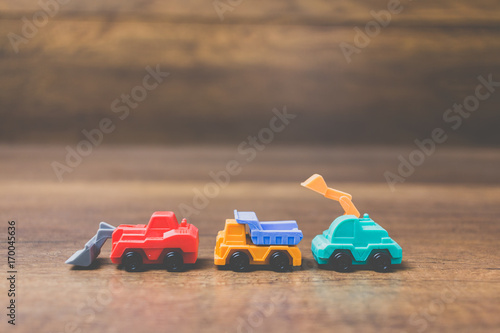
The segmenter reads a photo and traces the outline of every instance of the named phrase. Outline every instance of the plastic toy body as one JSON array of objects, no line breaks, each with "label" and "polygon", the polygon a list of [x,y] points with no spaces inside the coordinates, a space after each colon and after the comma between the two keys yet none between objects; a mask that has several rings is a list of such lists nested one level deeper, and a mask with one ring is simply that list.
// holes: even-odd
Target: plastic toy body
[{"label": "plastic toy body", "polygon": [[[292,266],[301,266],[301,253],[296,244],[302,239],[302,232],[299,230],[295,221],[258,222],[254,212],[239,212],[235,211],[235,219],[227,219],[225,225],[225,229],[218,232],[214,254],[214,261],[215,265],[222,266],[228,265],[235,271],[247,271],[251,265],[270,265],[277,271],[286,271],[290,270]],[[249,233],[245,225],[249,224]]]},{"label": "plastic toy body", "polygon": [[246,224],[249,226],[251,239],[254,245],[297,245],[302,240],[303,236],[302,232],[298,228],[296,221],[273,221],[259,222],[255,213],[253,212],[239,212],[235,210],[235,220],[240,224]]},{"label": "plastic toy body", "polygon": [[375,271],[388,272],[393,264],[400,264],[402,260],[402,248],[388,235],[387,231],[375,222],[366,214],[360,219],[358,211],[352,202],[349,194],[329,188],[321,176],[316,174],[312,176],[301,185],[322,194],[326,197],[340,202],[346,214],[335,219],[327,230],[313,239],[311,248],[315,260],[321,265],[328,265],[334,270],[343,272],[350,271],[353,265],[370,265]]},{"label": "plastic toy body", "polygon": [[112,250],[110,258],[113,263],[121,264],[125,253],[129,251],[135,251],[141,254],[142,260],[144,264],[155,264],[162,263],[167,252],[172,251],[177,251],[182,255],[184,263],[191,264],[196,262],[198,251],[198,229],[184,220],[179,224],[173,212],[155,212],[147,225],[120,225],[114,232],[112,236]]},{"label": "plastic toy body", "polygon": [[93,262],[99,253],[102,246],[107,238],[112,238],[112,249],[110,257],[113,263],[122,264],[127,271],[140,271],[144,264],[164,264],[169,271],[181,271],[184,264],[192,264],[196,262],[198,253],[199,238],[198,229],[191,224],[187,223],[185,219],[179,224],[174,212],[155,212],[147,225],[142,224],[136,225],[121,225],[110,232],[103,234],[100,228],[96,236],[87,243],[84,249],[76,252],[66,263],[83,266],[88,266]]},{"label": "plastic toy body", "polygon": [[325,230],[322,234],[315,237],[312,242],[312,249],[313,255],[318,264],[328,264],[330,259],[337,253],[347,253],[351,258],[352,265],[362,265],[369,264],[371,260],[376,253],[385,253],[390,255],[390,264],[400,264],[402,260],[402,248],[393,240],[389,236],[386,230],[384,229],[365,214],[362,218],[358,218],[352,215],[344,215],[334,220],[329,229]]}]

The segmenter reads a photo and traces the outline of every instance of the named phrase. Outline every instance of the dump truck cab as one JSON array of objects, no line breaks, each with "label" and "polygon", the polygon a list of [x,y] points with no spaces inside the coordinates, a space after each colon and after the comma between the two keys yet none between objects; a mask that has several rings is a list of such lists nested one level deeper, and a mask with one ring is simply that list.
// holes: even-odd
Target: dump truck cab
[{"label": "dump truck cab", "polygon": [[235,211],[235,219],[226,219],[224,230],[219,231],[216,240],[216,245],[214,251],[214,263],[218,266],[228,266],[235,271],[247,271],[251,265],[271,265],[276,271],[286,271],[291,269],[292,266],[301,266],[301,253],[297,245],[302,238],[302,232],[299,230],[295,221],[285,221],[259,222],[254,212],[241,212]]}]

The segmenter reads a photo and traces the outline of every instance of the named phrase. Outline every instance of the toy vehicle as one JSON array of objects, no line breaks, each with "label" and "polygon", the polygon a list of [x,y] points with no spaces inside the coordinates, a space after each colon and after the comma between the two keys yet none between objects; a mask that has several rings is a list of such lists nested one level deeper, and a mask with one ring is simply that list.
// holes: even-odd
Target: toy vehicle
[{"label": "toy vehicle", "polygon": [[[260,222],[254,212],[240,212],[234,211],[235,218],[226,220],[224,230],[219,231],[216,240],[216,244],[214,252],[214,259],[215,265],[222,266],[228,265],[234,272],[248,271],[251,265],[269,265],[275,270],[280,272],[292,270],[292,267],[301,266],[301,253],[297,245],[303,237],[302,231],[298,229],[297,221],[282,221]],[[245,225],[248,225],[248,231]]]},{"label": "toy vehicle", "polygon": [[194,264],[197,260],[199,240],[198,229],[184,219],[179,224],[173,212],[160,211],[153,213],[148,225],[121,225],[116,228],[102,221],[97,234],[87,242],[84,249],[76,251],[65,263],[80,266],[90,266],[98,256],[103,245],[107,239],[112,238],[112,248],[110,258],[113,263],[120,264],[129,272],[141,271],[144,264],[163,264],[168,271],[181,271],[185,264]]},{"label": "toy vehicle", "polygon": [[345,211],[345,215],[338,217],[331,223],[330,227],[321,234],[316,236],[312,242],[312,250],[315,260],[321,265],[328,265],[332,269],[341,272],[351,271],[353,265],[368,265],[377,272],[386,272],[390,270],[392,264],[400,264],[402,260],[402,248],[388,235],[387,231],[375,222],[366,213],[361,219],[358,211],[352,202],[352,195],[329,188],[321,175],[315,174],[300,185],[320,193],[330,199],[339,201]]}]

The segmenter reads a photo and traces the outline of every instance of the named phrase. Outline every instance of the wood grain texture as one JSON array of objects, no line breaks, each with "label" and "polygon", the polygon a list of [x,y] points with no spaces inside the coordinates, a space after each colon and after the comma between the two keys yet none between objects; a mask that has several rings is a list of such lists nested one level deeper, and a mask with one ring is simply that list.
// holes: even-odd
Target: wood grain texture
[{"label": "wood grain texture", "polygon": [[[403,10],[348,63],[339,46],[343,42],[354,44],[355,27],[362,28],[373,19],[369,12],[385,9],[388,1],[353,2],[349,1],[302,1],[243,2],[221,22],[210,2],[156,1],[72,1],[61,7],[58,13],[15,53],[7,36],[10,32],[21,34],[23,17],[30,17],[41,8],[33,1],[0,1],[0,56],[0,140],[10,142],[78,142],[83,129],[95,128],[102,117],[116,117],[110,106],[114,100],[142,83],[146,66],[159,66],[172,75],[148,96],[109,141],[123,143],[225,143],[267,122],[272,108],[286,106],[301,117],[300,127],[282,134],[285,142],[345,143],[410,143],[416,137],[425,137],[434,128],[442,125],[443,112],[473,93],[479,76],[492,75],[498,82],[500,42],[500,8],[497,1],[487,0],[472,3],[465,1],[405,1]],[[495,92],[453,137],[454,144],[500,144],[500,136],[495,129],[498,118],[499,95]]]},{"label": "wood grain texture", "polygon": [[[397,158],[406,148],[326,148],[270,146],[249,164],[203,209],[188,218],[200,229],[200,253],[198,263],[189,271],[176,274],[155,268],[135,275],[122,270],[109,261],[110,244],[106,244],[96,267],[89,270],[73,269],[63,262],[93,235],[99,222],[103,220],[114,225],[145,223],[154,210],[174,210],[181,218],[180,203],[192,205],[194,192],[212,181],[208,173],[222,170],[228,159],[239,158],[232,147],[100,147],[59,184],[49,164],[64,155],[64,147],[1,145],[0,153],[0,250],[5,253],[6,221],[14,218],[18,224],[18,324],[14,331],[24,332],[359,332],[496,332],[500,324],[500,255],[496,248],[500,231],[499,150],[441,149],[392,193],[383,180],[382,171],[397,168]],[[352,194],[357,207],[382,225],[404,249],[404,263],[392,273],[381,274],[366,270],[343,274],[319,269],[312,258],[310,244],[313,237],[328,227],[331,221],[342,212],[339,205],[299,186],[313,172],[323,173],[329,185]],[[216,269],[213,264],[214,237],[235,208],[255,211],[264,219],[296,219],[305,234],[300,246],[304,259],[302,269],[286,274],[263,270],[240,274]],[[0,278],[1,302],[5,302],[6,279]],[[14,332],[2,314],[1,332]],[[0,271],[7,271],[3,260]]]}]

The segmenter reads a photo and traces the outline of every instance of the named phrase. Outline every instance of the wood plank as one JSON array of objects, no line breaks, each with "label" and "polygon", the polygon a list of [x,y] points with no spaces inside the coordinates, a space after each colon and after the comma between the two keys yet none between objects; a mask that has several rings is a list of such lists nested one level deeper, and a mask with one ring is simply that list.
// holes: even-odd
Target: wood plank
[{"label": "wood plank", "polygon": [[[369,12],[387,9],[389,0],[378,0],[367,2],[354,2],[346,0],[329,1],[315,0],[266,1],[262,0],[231,2],[222,0],[218,2],[228,4],[232,9],[225,12],[223,23],[279,23],[283,24],[340,25],[365,24],[374,18]],[[191,22],[222,23],[213,5],[214,1],[166,1],[155,0],[146,2],[138,0],[129,0],[125,1],[113,0],[104,2],[95,0],[70,1],[66,4],[60,6],[55,19],[95,17],[107,20],[111,19],[146,20],[156,19]],[[440,26],[447,25],[498,25],[500,9],[496,0],[480,0],[472,2],[464,0],[427,1],[421,0],[416,1],[400,0],[403,11],[394,15],[392,24],[402,24],[419,25],[432,24]],[[36,2],[28,0],[13,1],[0,1],[0,10],[2,17],[18,19],[24,15],[30,16],[41,9],[40,5]]]},{"label": "wood plank", "polygon": [[[65,259],[94,233],[99,221],[104,220],[112,224],[145,223],[154,210],[173,209],[180,218],[179,204],[192,202],[194,188],[201,188],[210,180],[205,172],[225,163],[231,156],[230,149],[214,147],[211,155],[207,149],[180,149],[152,147],[101,147],[62,183],[51,181],[44,174],[44,166],[60,153],[60,147],[5,145],[0,147],[0,220],[16,219],[18,226],[18,321],[15,329],[21,332],[69,332],[73,330],[104,332],[161,331],[170,332],[271,331],[275,332],[350,331],[376,332],[385,331],[495,332],[500,324],[498,313],[500,277],[498,273],[499,252],[494,250],[500,234],[498,222],[500,192],[497,186],[464,183],[448,184],[438,181],[450,179],[450,171],[444,166],[457,164],[457,158],[477,159],[474,175],[496,171],[500,159],[497,151],[454,150],[436,154],[441,166],[421,166],[435,171],[434,183],[416,182],[405,184],[392,194],[384,183],[367,182],[362,174],[379,163],[378,154],[365,155],[363,150],[331,150],[331,155],[315,148],[295,148],[293,168],[283,167],[279,161],[291,151],[266,150],[210,202],[209,206],[189,219],[200,228],[200,259],[195,268],[183,273],[175,274],[156,269],[137,274],[127,273],[113,265],[108,258],[110,245],[104,247],[97,268],[90,270],[75,270],[64,264]],[[315,171],[342,170],[333,161],[349,164],[360,176],[359,180],[333,173],[325,174],[330,185],[353,194],[356,206],[383,225],[404,249],[404,265],[389,275],[365,270],[344,274],[318,269],[308,248],[313,237],[327,227],[333,218],[342,213],[339,205],[300,187],[298,183]],[[297,219],[305,238],[299,245],[304,257],[302,270],[281,274],[265,270],[241,274],[216,269],[212,263],[215,235],[234,208],[254,210],[265,219]],[[393,149],[378,148],[379,156],[395,156]],[[5,251],[5,231],[1,232],[0,250]],[[9,331],[5,318],[1,323],[2,331]],[[201,171],[186,168],[195,163]],[[3,278],[0,287],[5,290],[7,281]],[[6,264],[2,261],[1,270],[6,271]]]},{"label": "wood plank", "polygon": [[[29,43],[20,45],[20,54],[14,53],[7,39],[3,39],[0,48],[4,53],[0,68],[0,107],[4,116],[0,125],[1,140],[20,141],[76,141],[82,138],[81,130],[94,128],[103,117],[117,117],[110,109],[111,102],[140,83],[147,73],[144,67],[157,65],[172,74],[159,88],[149,93],[146,99],[112,137],[115,142],[179,142],[239,140],[265,125],[272,116],[271,109],[285,105],[302,119],[300,125],[283,133],[283,141],[299,142],[354,143],[358,142],[411,143],[414,139],[427,137],[434,128],[447,125],[442,120],[444,111],[474,92],[478,75],[496,77],[500,67],[497,55],[500,49],[497,29],[388,27],[348,63],[339,46],[343,42],[352,43],[355,33],[351,27],[326,27],[240,24],[228,29],[225,25],[183,24],[159,22],[97,21],[53,21],[41,30]],[[449,132],[455,143],[498,144],[500,137],[493,127],[499,116],[497,112],[498,94],[493,94],[491,98],[481,103],[480,111],[466,121],[460,130]],[[6,21],[1,30],[4,35],[19,28],[18,21]]]}]

